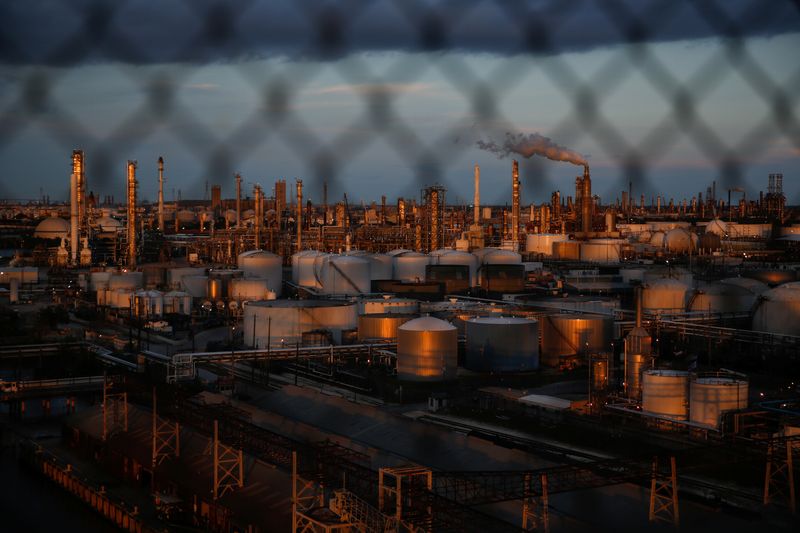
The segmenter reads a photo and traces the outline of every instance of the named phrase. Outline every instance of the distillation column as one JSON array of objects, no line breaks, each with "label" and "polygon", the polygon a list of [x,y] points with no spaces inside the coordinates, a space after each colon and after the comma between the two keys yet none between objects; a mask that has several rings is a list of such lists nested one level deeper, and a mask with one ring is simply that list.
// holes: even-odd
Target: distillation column
[{"label": "distillation column", "polygon": [[241,222],[241,183],[242,179],[240,174],[238,172],[235,176],[236,184],[236,228],[239,229]]},{"label": "distillation column", "polygon": [[297,252],[301,251],[302,247],[302,180],[298,179],[296,183],[297,204],[296,209],[296,219],[297,241]]},{"label": "distillation column", "polygon": [[474,167],[474,201],[473,199],[474,207],[474,220],[473,224],[478,225],[480,222],[480,169],[479,165],[475,164]]},{"label": "distillation column", "polygon": [[136,161],[129,160],[127,163],[127,230],[128,252],[128,263],[129,267],[135,267],[136,263],[136,190],[137,186],[136,175],[136,171],[137,165]]},{"label": "distillation column", "polygon": [[79,233],[79,225],[78,221],[79,215],[78,196],[77,175],[73,172],[70,176],[70,248],[72,264],[77,264],[77,253]]},{"label": "distillation column", "polygon": [[262,210],[262,189],[260,185],[254,185],[254,226],[255,242],[254,240],[255,249],[260,249],[261,241],[261,228],[263,219]]},{"label": "distillation column", "polygon": [[584,168],[584,173],[582,183],[581,206],[581,212],[582,232],[587,236],[592,230],[592,205],[593,201],[592,198],[590,174],[588,164]]},{"label": "distillation column", "polygon": [[520,208],[519,174],[519,168],[517,159],[512,161],[512,196],[511,239],[514,245],[515,249],[517,249],[519,244],[519,230]]},{"label": "distillation column", "polygon": [[165,230],[164,221],[164,195],[163,191],[164,181],[164,162],[163,157],[158,157],[158,178],[159,182],[158,203],[158,226],[159,230],[163,235]]},{"label": "distillation column", "polygon": [[83,150],[73,150],[72,162],[73,166],[72,172],[76,177],[76,202],[78,217],[78,238],[80,235],[82,226],[85,222],[86,216],[86,194],[84,154]]},{"label": "distillation column", "polygon": [[430,246],[428,251],[431,251],[439,249],[439,239],[440,229],[439,220],[440,216],[439,211],[439,191],[433,187],[430,192],[429,200],[430,218]]}]

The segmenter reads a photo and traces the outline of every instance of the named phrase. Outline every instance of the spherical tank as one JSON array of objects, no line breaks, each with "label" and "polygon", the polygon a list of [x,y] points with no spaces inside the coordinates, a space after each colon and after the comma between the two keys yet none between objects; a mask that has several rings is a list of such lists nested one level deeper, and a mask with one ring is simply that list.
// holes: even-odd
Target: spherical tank
[{"label": "spherical tank", "polygon": [[282,287],[282,260],[281,256],[262,250],[252,250],[240,254],[237,258],[237,267],[242,271],[245,278],[249,277],[267,280],[269,289],[280,294]]},{"label": "spherical tank", "polygon": [[250,278],[235,279],[231,281],[228,293],[230,298],[239,301],[254,301],[267,300],[270,290],[268,279],[252,277]]},{"label": "spherical tank", "polygon": [[430,260],[428,255],[415,252],[402,252],[392,256],[393,264],[393,279],[400,281],[411,282],[424,281],[426,273],[424,268],[429,264]]},{"label": "spherical tank", "polygon": [[338,301],[318,300],[270,300],[248,303],[243,308],[243,322],[244,342],[251,346],[265,348],[269,338],[271,347],[292,346],[301,342],[303,332],[325,329],[331,332],[336,343],[340,343],[343,330],[355,329],[357,325],[357,308],[355,303]]},{"label": "spherical tank", "polygon": [[321,291],[326,294],[355,295],[369,293],[371,288],[370,271],[370,264],[368,260],[360,257],[337,255],[330,255],[323,258],[319,258],[315,266],[322,286]]},{"label": "spherical tank", "polygon": [[515,372],[536,370],[539,366],[539,334],[537,321],[524,318],[510,317],[483,317],[466,320],[466,352],[465,367],[471,370],[485,372]]},{"label": "spherical tank", "polygon": [[57,217],[48,217],[41,221],[36,227],[34,231],[34,238],[51,239],[64,239],[68,238],[70,231],[70,222],[64,219]]},{"label": "spherical tank", "polygon": [[689,310],[694,312],[717,313],[746,313],[751,310],[758,296],[746,288],[736,285],[717,282],[707,284],[697,290],[690,298]]},{"label": "spherical tank", "polygon": [[291,259],[292,269],[292,281],[298,285],[317,289],[321,288],[321,283],[317,276],[315,265],[316,260],[325,256],[328,254],[314,250],[304,250],[293,255]]},{"label": "spherical tank", "polygon": [[624,241],[616,239],[594,239],[589,241],[581,243],[580,250],[580,261],[599,263],[618,263],[620,259],[621,249]]},{"label": "spherical tank", "polygon": [[457,330],[452,324],[432,317],[423,317],[409,321],[398,327],[397,356],[397,372],[399,379],[410,381],[441,381],[450,380],[456,378],[458,349]]},{"label": "spherical tank", "polygon": [[720,416],[724,411],[743,409],[748,406],[748,384],[746,380],[727,376],[715,377],[696,377],[691,380],[689,386],[689,413],[691,422],[717,428],[720,422]]},{"label": "spherical tank", "polygon": [[207,296],[208,284],[208,276],[202,275],[190,275],[181,277],[181,289],[189,294],[194,298],[204,298]]},{"label": "spherical tank", "polygon": [[645,412],[678,420],[687,420],[689,404],[688,399],[688,372],[671,370],[646,370],[642,376],[642,408]]},{"label": "spherical tank", "polygon": [[412,314],[418,313],[420,308],[419,301],[406,298],[376,298],[372,299],[365,299],[360,302],[360,310],[361,314],[380,314],[389,313]]},{"label": "spherical tank", "polygon": [[549,234],[544,233],[540,234],[528,234],[526,238],[526,251],[529,253],[542,255],[550,258],[554,253],[553,249],[554,243],[561,242],[566,242],[569,237],[565,234]]},{"label": "spherical tank", "polygon": [[366,258],[370,263],[370,276],[371,280],[388,280],[392,279],[393,269],[393,262],[392,257],[386,254],[374,253],[366,256]]},{"label": "spherical tank", "polygon": [[753,317],[753,330],[785,335],[800,336],[800,282],[792,282],[781,285],[762,294]]},{"label": "spherical tank", "polygon": [[663,278],[651,282],[647,282],[642,291],[643,307],[644,311],[650,313],[677,313],[685,311],[686,307],[689,288],[685,283],[671,278]]},{"label": "spherical tank", "polygon": [[705,227],[705,233],[715,235],[718,237],[722,237],[726,236],[728,232],[727,223],[719,219],[714,219],[708,223]]},{"label": "spherical tank", "polygon": [[441,249],[431,252],[431,260],[430,264],[439,265],[450,265],[465,266],[469,267],[470,287],[478,286],[478,258],[473,254],[466,252],[447,249]]},{"label": "spherical tank", "polygon": [[111,289],[130,289],[128,290],[140,289],[144,286],[143,283],[144,280],[142,272],[122,272],[118,273],[112,273],[108,281],[108,288]]},{"label": "spherical tank", "polygon": [[659,248],[663,248],[665,244],[665,236],[664,232],[660,231],[655,231],[657,232],[652,233],[650,240],[650,245]]},{"label": "spherical tank", "polygon": [[687,230],[680,228],[676,228],[667,232],[664,238],[665,247],[672,253],[689,253],[694,247],[694,242],[691,235]]},{"label": "spherical tank", "polygon": [[569,356],[587,352],[604,352],[610,350],[613,339],[613,318],[600,315],[587,315],[558,314],[546,316],[540,319],[541,338],[541,352],[543,364],[557,364],[559,356]]},{"label": "spherical tank", "polygon": [[123,230],[124,228],[123,224],[119,221],[113,218],[106,216],[99,218],[95,223],[99,233],[115,233]]},{"label": "spherical tank", "polygon": [[397,329],[403,324],[418,317],[412,314],[387,313],[383,314],[371,314],[358,316],[358,341],[371,340],[382,340],[393,341],[397,339]]}]

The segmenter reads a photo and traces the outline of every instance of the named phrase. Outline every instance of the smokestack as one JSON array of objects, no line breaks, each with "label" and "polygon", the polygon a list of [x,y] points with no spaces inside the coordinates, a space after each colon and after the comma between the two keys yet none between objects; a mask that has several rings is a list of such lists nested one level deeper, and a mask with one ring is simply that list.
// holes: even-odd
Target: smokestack
[{"label": "smokestack", "polygon": [[479,224],[481,216],[480,215],[480,169],[479,165],[475,164],[474,167],[474,224]]},{"label": "smokestack", "polygon": [[128,160],[127,165],[127,228],[128,250],[128,263],[129,267],[135,267],[136,263],[136,190],[137,186],[136,175],[137,161]]},{"label": "smokestack", "polygon": [[261,199],[262,195],[262,190],[260,185],[254,185],[254,222],[255,244],[256,249],[260,249],[260,237],[263,218],[261,211],[262,207],[262,203]]},{"label": "smokestack", "polygon": [[585,165],[582,183],[581,205],[582,215],[582,232],[587,236],[592,230],[592,199],[590,173],[588,165]]},{"label": "smokestack", "polygon": [[296,182],[296,191],[297,197],[296,216],[297,244],[297,252],[301,251],[302,247],[302,180],[298,179]]},{"label": "smokestack", "polygon": [[85,175],[84,152],[81,150],[73,150],[73,154],[72,158],[73,168],[72,172],[76,177],[76,193],[77,195],[76,202],[78,214],[78,234],[81,230],[81,226],[86,215]]},{"label": "smokestack", "polygon": [[643,289],[641,285],[638,285],[635,292],[636,303],[635,324],[637,328],[642,328]]},{"label": "smokestack", "polygon": [[70,176],[70,245],[71,257],[73,265],[77,263],[77,254],[79,225],[78,221],[79,215],[79,208],[77,198],[78,198],[77,175],[73,172]]},{"label": "smokestack", "polygon": [[164,177],[163,173],[164,169],[164,162],[163,157],[158,157],[158,178],[159,182],[158,203],[158,225],[159,231],[163,234],[165,230],[164,221],[164,195],[163,191],[164,181]]},{"label": "smokestack", "polygon": [[241,224],[241,176],[238,172],[236,175],[235,173],[236,189],[236,228],[238,229]]},{"label": "smokestack", "polygon": [[512,242],[517,246],[519,242],[519,229],[520,207],[519,174],[518,160],[513,160],[512,165],[512,203],[511,232]]}]

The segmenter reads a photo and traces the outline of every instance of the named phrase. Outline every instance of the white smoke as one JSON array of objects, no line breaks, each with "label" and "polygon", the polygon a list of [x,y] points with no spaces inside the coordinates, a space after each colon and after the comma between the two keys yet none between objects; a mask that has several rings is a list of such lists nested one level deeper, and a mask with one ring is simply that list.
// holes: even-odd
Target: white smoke
[{"label": "white smoke", "polygon": [[578,153],[565,147],[558,145],[549,138],[536,133],[528,134],[516,133],[518,134],[506,133],[505,141],[500,145],[492,141],[486,142],[481,140],[477,141],[477,147],[495,154],[501,159],[512,153],[518,154],[526,158],[537,155],[556,161],[568,162],[577,165],[587,167],[588,163],[585,157]]}]

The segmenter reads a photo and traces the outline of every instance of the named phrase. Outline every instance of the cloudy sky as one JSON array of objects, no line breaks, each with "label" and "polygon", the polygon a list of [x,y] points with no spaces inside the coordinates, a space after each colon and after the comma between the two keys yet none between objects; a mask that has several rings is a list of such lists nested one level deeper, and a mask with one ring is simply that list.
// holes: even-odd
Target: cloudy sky
[{"label": "cloudy sky", "polygon": [[[502,141],[507,133],[538,133],[585,156],[591,166],[596,193],[611,201],[633,180],[635,196],[662,193],[677,200],[691,197],[717,179],[719,189],[744,186],[750,198],[766,185],[768,172],[783,172],[790,202],[800,202],[800,61],[800,7],[791,0],[754,1],[738,0],[545,0],[484,2],[452,0],[386,0],[339,2],[285,0],[29,1],[0,3],[0,196],[66,198],[71,149],[86,150],[88,187],[99,194],[122,196],[125,160],[138,159],[141,196],[155,199],[157,156],[166,158],[167,198],[180,189],[183,198],[204,196],[205,183],[222,185],[225,196],[233,195],[233,172],[241,171],[248,191],[257,182],[269,190],[276,178],[303,179],[307,195],[320,202],[323,179],[328,181],[331,202],[346,192],[352,202],[418,195],[421,187],[437,182],[447,186],[449,202],[470,201],[472,164],[481,164],[484,201],[510,202],[510,161],[478,148],[478,141]],[[555,188],[572,195],[579,167],[536,157],[521,160],[524,202],[542,202]]]}]

